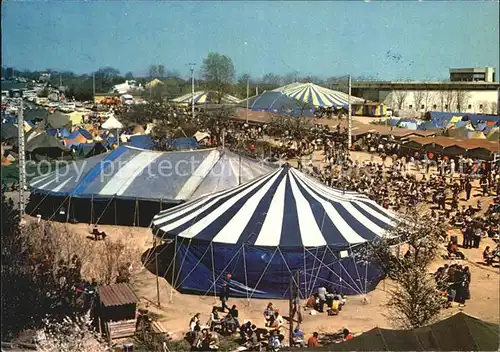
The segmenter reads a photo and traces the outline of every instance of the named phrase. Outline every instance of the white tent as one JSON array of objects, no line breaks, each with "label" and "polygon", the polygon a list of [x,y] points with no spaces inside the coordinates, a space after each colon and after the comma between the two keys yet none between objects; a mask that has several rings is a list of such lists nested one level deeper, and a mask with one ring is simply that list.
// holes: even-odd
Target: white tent
[{"label": "white tent", "polygon": [[117,119],[113,116],[115,115],[110,115],[110,117],[100,126],[104,129],[110,130],[115,129],[121,129],[123,128],[123,124]]}]

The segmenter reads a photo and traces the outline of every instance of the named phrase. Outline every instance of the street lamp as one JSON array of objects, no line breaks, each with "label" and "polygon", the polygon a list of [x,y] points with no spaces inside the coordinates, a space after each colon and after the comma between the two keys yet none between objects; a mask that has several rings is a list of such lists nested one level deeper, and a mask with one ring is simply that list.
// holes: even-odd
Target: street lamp
[{"label": "street lamp", "polygon": [[[246,123],[248,126],[248,118],[249,100],[249,76],[247,73],[246,92]],[[246,54],[246,49],[248,44],[245,40],[244,45],[244,56],[243,61],[245,64]]]},{"label": "street lamp", "polygon": [[191,103],[192,111],[192,115],[194,118],[194,111],[195,113],[194,104],[194,68],[196,65],[196,63],[188,63],[189,67],[190,65],[191,77],[191,82],[192,88],[191,86],[192,94],[192,99]]}]

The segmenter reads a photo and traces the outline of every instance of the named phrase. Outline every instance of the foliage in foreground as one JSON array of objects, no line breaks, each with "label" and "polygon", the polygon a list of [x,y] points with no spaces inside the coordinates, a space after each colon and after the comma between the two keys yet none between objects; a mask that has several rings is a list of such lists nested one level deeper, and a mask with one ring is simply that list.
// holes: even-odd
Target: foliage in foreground
[{"label": "foliage in foreground", "polygon": [[[371,260],[377,262],[396,283],[395,288],[389,290],[390,298],[387,304],[388,312],[388,317],[396,327],[409,329],[424,326],[434,321],[441,309],[440,297],[435,280],[428,272],[428,267],[437,256],[439,252],[440,237],[444,230],[443,225],[438,223],[420,209],[414,208],[407,210],[405,214],[399,214],[400,220],[392,230],[388,231],[387,235],[372,245],[367,254]],[[403,256],[399,252],[402,245],[406,251]]]}]

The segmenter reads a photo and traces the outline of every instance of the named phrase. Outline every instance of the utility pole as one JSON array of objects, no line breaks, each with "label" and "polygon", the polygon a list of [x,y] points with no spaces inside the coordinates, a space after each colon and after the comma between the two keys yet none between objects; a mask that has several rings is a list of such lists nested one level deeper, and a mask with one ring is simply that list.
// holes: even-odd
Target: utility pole
[{"label": "utility pole", "polygon": [[92,73],[93,81],[93,104],[95,104],[95,72]]},{"label": "utility pole", "polygon": [[192,95],[191,107],[192,109],[192,114],[193,118],[195,114],[194,103],[195,105],[194,98],[194,69],[196,65],[196,63],[189,63],[191,74]]},{"label": "utility pole", "polygon": [[21,217],[25,214],[25,195],[26,179],[26,175],[25,152],[25,147],[24,128],[23,105],[23,101],[21,100],[17,121],[18,123],[18,130],[19,146],[18,150],[19,154],[18,156],[19,160],[19,209]]},{"label": "utility pole", "polygon": [[248,125],[248,117],[249,101],[249,77],[247,74],[247,79],[246,96],[246,122]]},{"label": "utility pole", "polygon": [[352,150],[351,149],[352,143],[352,120],[351,93],[351,75],[349,75],[348,78],[348,151]]}]

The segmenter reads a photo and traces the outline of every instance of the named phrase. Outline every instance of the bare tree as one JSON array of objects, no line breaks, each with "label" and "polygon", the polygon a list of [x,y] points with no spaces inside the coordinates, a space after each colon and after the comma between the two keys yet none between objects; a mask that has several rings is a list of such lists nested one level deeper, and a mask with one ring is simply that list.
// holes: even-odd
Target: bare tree
[{"label": "bare tree", "polygon": [[498,107],[496,102],[491,102],[490,105],[489,113],[492,114],[500,114],[499,110],[498,112]]},{"label": "bare tree", "polygon": [[435,101],[435,97],[434,96],[430,91],[426,90],[425,91],[425,96],[424,101],[425,107],[425,111],[427,111],[431,110],[430,106],[433,106]]},{"label": "bare tree", "polygon": [[413,92],[413,96],[415,105],[415,109],[420,112],[421,106],[425,100],[426,92],[426,91],[421,90],[417,90]]},{"label": "bare tree", "polygon": [[452,111],[455,100],[455,95],[453,91],[451,90],[447,90],[443,92],[444,96],[444,104],[445,102],[444,109],[442,110]]},{"label": "bare tree", "polygon": [[[405,213],[400,215],[400,222],[379,241],[374,243],[367,251],[367,258],[379,264],[385,272],[395,280],[396,286],[389,291],[390,297],[387,305],[391,319],[397,326],[405,328],[417,328],[432,322],[440,312],[441,302],[435,279],[428,272],[430,263],[436,258],[439,252],[439,242],[444,230],[443,224],[438,223],[420,209],[411,208],[405,210]],[[405,255],[401,256],[400,249],[401,245],[407,249]]]},{"label": "bare tree", "polygon": [[261,83],[265,85],[269,85],[269,88],[273,89],[278,87],[282,85],[283,81],[282,77],[273,73],[268,73],[261,78]]},{"label": "bare tree", "polygon": [[470,93],[464,90],[456,90],[454,91],[453,92],[454,98],[456,103],[458,112],[461,112],[466,109],[470,98]]},{"label": "bare tree", "polygon": [[406,100],[408,93],[408,91],[401,90],[397,90],[392,93],[393,97],[398,109],[399,110],[403,109],[404,104]]}]

